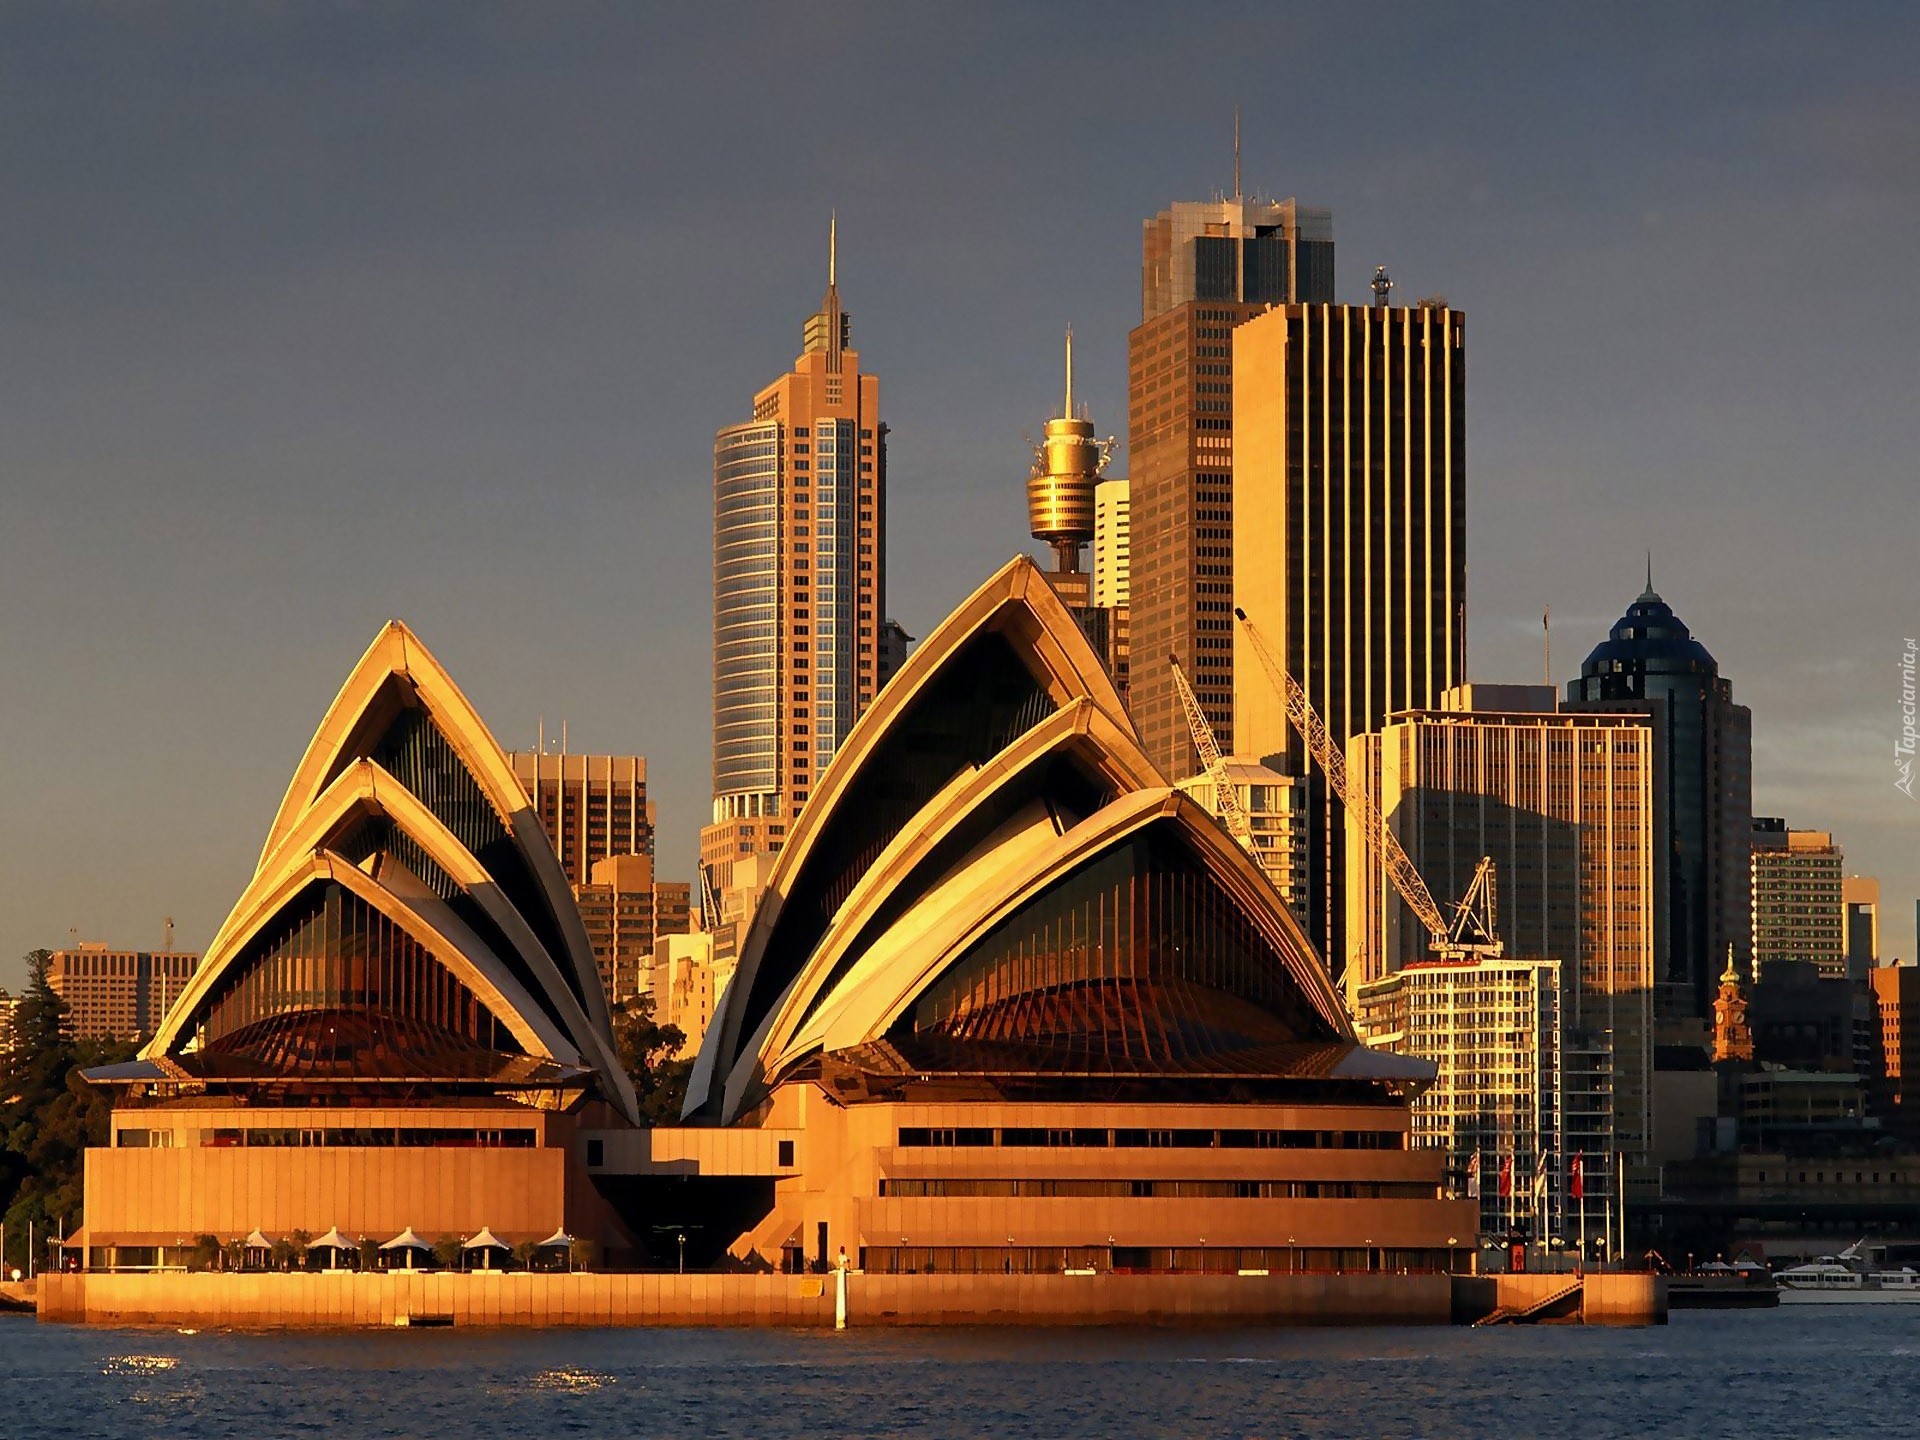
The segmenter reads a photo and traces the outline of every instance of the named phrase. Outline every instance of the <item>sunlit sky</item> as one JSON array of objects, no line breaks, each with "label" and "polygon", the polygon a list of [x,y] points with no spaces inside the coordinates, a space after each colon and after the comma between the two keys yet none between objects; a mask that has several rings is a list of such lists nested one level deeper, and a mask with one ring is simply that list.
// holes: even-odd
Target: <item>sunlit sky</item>
[{"label": "sunlit sky", "polygon": [[1553,608],[1553,678],[1563,684],[1643,585],[1643,563],[1754,712],[1755,810],[1837,833],[1852,871],[1882,880],[1885,953],[1913,956],[1920,805],[1894,789],[1903,637],[1920,634],[1920,489],[1915,466],[1920,207],[1920,12],[1906,6],[1629,6],[355,5],[175,7],[61,3],[0,9],[0,982],[17,983],[23,951],[80,939],[155,948],[171,914],[180,947],[203,946],[244,884],[294,763],[349,667],[389,615],[414,624],[508,747],[565,724],[573,749],[648,756],[665,876],[688,879],[709,796],[711,436],[792,360],[824,282],[827,214],[839,211],[841,291],[890,424],[890,612],[919,635],[1026,539],[1026,441],[1057,402],[1061,330],[1076,329],[1076,394],[1125,439],[1125,332],[1137,321],[1140,219],[1231,185],[1232,108],[1242,106],[1246,188],[1333,209],[1340,297],[1362,302],[1374,264],[1387,264],[1407,297],[1442,292],[1468,315],[1470,670],[1480,680],[1538,679],[1543,606]]}]

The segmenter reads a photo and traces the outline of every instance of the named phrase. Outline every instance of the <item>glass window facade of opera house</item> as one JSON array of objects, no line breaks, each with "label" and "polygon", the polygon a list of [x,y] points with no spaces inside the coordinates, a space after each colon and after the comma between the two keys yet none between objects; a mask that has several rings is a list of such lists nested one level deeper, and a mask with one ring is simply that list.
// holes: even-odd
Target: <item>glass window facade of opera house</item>
[{"label": "glass window facade of opera house", "polygon": [[355,670],[299,766],[251,882],[156,1037],[134,1063],[89,1074],[115,1091],[114,1145],[89,1156],[86,1243],[94,1263],[154,1262],[197,1235],[469,1236],[484,1227],[509,1243],[561,1230],[599,1240],[612,1264],[824,1271],[842,1262],[878,1274],[1437,1271],[1470,1265],[1477,1206],[1445,1192],[1440,1153],[1409,1149],[1410,1102],[1434,1077],[1431,1065],[1362,1046],[1322,963],[1259,865],[1146,758],[1102,663],[1035,565],[1023,558],[995,574],[922,644],[848,734],[789,835],[698,1055],[681,1125],[642,1128],[571,892],[503,756],[458,691],[403,626],[389,626]]}]

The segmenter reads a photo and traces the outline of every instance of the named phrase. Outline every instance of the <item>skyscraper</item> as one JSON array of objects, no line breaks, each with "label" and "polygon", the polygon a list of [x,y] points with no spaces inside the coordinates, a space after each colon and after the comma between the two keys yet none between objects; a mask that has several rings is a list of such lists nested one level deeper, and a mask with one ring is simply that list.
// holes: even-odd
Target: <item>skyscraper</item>
[{"label": "skyscraper", "polygon": [[1843,900],[1846,912],[1847,942],[1847,971],[1850,978],[1860,979],[1880,963],[1879,916],[1879,886],[1876,878],[1852,876],[1843,880]]},{"label": "skyscraper", "polygon": [[[1231,577],[1232,591],[1309,698],[1336,745],[1377,728],[1394,712],[1434,707],[1462,674],[1467,540],[1464,316],[1437,297],[1410,308],[1384,304],[1389,283],[1380,275],[1373,306],[1314,304],[1276,307],[1239,327],[1233,337],[1233,408],[1231,546],[1208,545],[1206,564]],[[1193,660],[1201,678],[1232,690],[1235,751],[1308,780],[1309,881],[1301,919],[1338,976],[1350,951],[1343,901],[1347,856],[1345,814],[1317,767],[1309,767],[1284,705],[1225,608],[1208,596],[1197,619],[1208,644]],[[1135,586],[1137,616],[1146,586]]]},{"label": "skyscraper", "polygon": [[1124,477],[1107,477],[1095,488],[1095,523],[1092,591],[1092,604],[1104,608],[1123,607],[1129,605],[1130,557],[1129,505],[1129,483]]},{"label": "skyscraper", "polygon": [[687,930],[691,887],[685,882],[658,882],[654,869],[654,815],[648,795],[645,757],[547,753],[543,750],[509,753],[508,760],[543,829],[554,846],[582,917],[609,1004],[622,1004],[637,992],[657,935]]},{"label": "skyscraper", "polygon": [[830,235],[828,288],[819,308],[804,324],[802,351],[792,369],[754,395],[750,420],[718,431],[715,443],[715,512],[713,822],[701,832],[702,863],[715,887],[727,886],[734,857],[777,849],[817,778],[878,689],[885,592],[885,426],[879,418],[879,379],[862,371],[837,288],[836,238]]},{"label": "skyscraper", "polygon": [[508,757],[515,774],[558,855],[570,885],[587,884],[596,863],[617,856],[654,854],[654,826],[644,757],[512,751]]},{"label": "skyscraper", "polygon": [[[1657,876],[1654,730],[1644,714],[1590,714],[1556,707],[1551,686],[1466,686],[1448,692],[1440,709],[1395,714],[1379,732],[1356,735],[1347,747],[1348,774],[1374,798],[1399,843],[1444,911],[1464,894],[1483,855],[1494,859],[1495,932],[1510,957],[1552,960],[1560,969],[1559,1013],[1570,1045],[1605,1052],[1613,1079],[1612,1117],[1603,1150],[1624,1152],[1639,1166],[1650,1149]],[[1427,932],[1393,890],[1381,862],[1350,819],[1346,895],[1349,993],[1432,956]]]},{"label": "skyscraper", "polygon": [[1755,817],[1752,830],[1751,893],[1753,975],[1756,980],[1766,979],[1766,967],[1780,961],[1806,961],[1815,966],[1822,980],[1848,979],[1848,919],[1845,901],[1844,857],[1830,832],[1792,829],[1777,817]]},{"label": "skyscraper", "polygon": [[1233,598],[1233,327],[1271,305],[1332,301],[1334,260],[1331,211],[1237,195],[1205,202],[1178,202],[1143,223],[1142,323],[1129,334],[1129,710],[1148,754],[1170,778],[1183,778],[1195,769],[1188,728],[1171,676],[1170,659],[1182,664],[1223,753],[1247,753],[1234,734],[1230,629]]},{"label": "skyscraper", "polygon": [[1572,709],[1652,712],[1659,743],[1656,784],[1660,846],[1666,856],[1665,935],[1660,940],[1656,1009],[1662,1016],[1708,1018],[1730,943],[1741,972],[1750,974],[1751,930],[1749,863],[1752,820],[1750,711],[1732,702],[1730,682],[1720,677],[1716,661],[1652,587],[1650,572],[1646,588],[1583,663],[1580,678],[1567,684]]},{"label": "skyscraper", "polygon": [[66,1031],[77,1038],[128,1038],[150,1036],[157,1031],[169,1008],[191,981],[201,958],[197,952],[156,952],[117,950],[99,943],[81,943],[75,948],[53,951],[47,970],[47,984],[67,1005]]}]

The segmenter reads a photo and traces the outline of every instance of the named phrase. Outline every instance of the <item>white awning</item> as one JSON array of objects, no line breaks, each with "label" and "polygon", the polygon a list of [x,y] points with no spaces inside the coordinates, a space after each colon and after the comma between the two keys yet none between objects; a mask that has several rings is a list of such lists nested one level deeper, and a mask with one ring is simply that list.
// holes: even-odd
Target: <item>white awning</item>
[{"label": "white awning", "polygon": [[409,1224],[401,1234],[379,1246],[383,1250],[409,1249],[423,1251],[431,1251],[433,1247],[430,1243],[416,1233]]},{"label": "white awning", "polygon": [[463,1250],[489,1249],[510,1250],[510,1246],[491,1231],[489,1227],[484,1226],[480,1231],[464,1242]]}]

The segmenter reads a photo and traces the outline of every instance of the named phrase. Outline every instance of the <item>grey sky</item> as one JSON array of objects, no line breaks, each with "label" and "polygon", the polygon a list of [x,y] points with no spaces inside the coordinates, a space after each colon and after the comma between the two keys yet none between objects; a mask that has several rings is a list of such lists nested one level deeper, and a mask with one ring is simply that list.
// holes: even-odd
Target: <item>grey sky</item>
[{"label": "grey sky", "polygon": [[1057,401],[1059,332],[1076,327],[1077,387],[1103,429],[1124,433],[1124,334],[1137,317],[1140,218],[1231,184],[1231,106],[1243,104],[1246,187],[1332,207],[1344,299],[1386,262],[1408,298],[1442,291],[1469,315],[1470,663],[1478,679],[1537,678],[1542,605],[1554,609],[1554,678],[1563,682],[1640,588],[1642,560],[1755,712],[1756,809],[1839,833],[1852,869],[1882,878],[1886,951],[1912,956],[1920,807],[1893,789],[1901,639],[1920,633],[1913,236],[1920,231],[1920,13],[1908,7],[1085,6],[79,6],[0,9],[0,981],[13,983],[22,951],[80,937],[150,947],[172,913],[181,946],[203,945],[242,886],[297,755],[354,659],[390,614],[414,624],[508,746],[566,718],[574,748],[648,755],[666,875],[686,878],[708,797],[711,435],[791,360],[823,284],[826,212],[840,211],[842,292],[891,425],[891,611],[918,635],[1025,539],[1023,442]]}]

